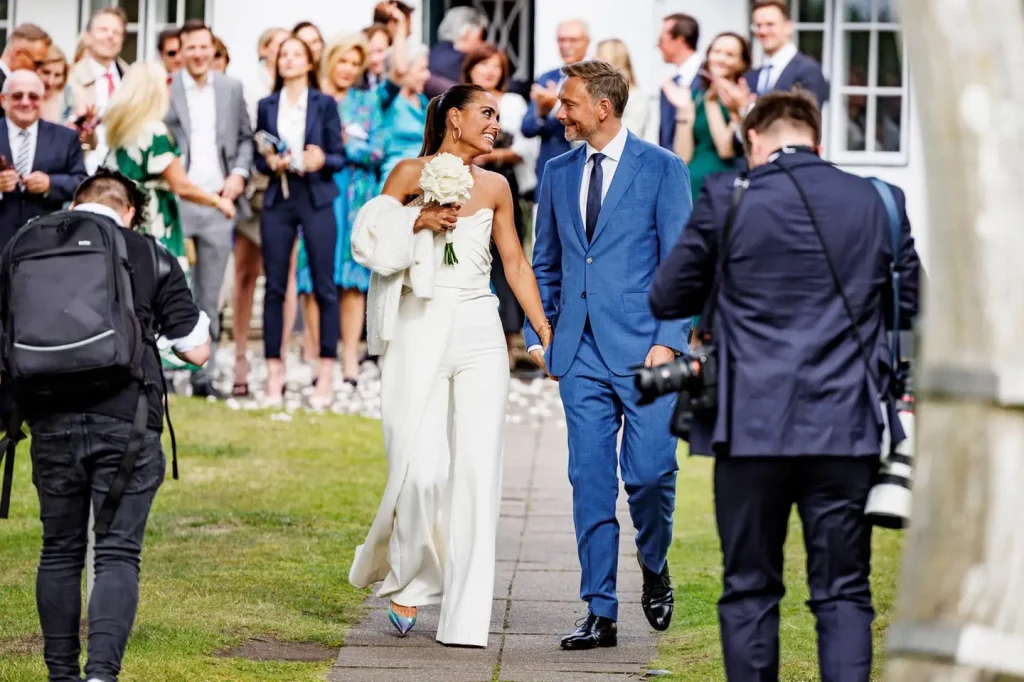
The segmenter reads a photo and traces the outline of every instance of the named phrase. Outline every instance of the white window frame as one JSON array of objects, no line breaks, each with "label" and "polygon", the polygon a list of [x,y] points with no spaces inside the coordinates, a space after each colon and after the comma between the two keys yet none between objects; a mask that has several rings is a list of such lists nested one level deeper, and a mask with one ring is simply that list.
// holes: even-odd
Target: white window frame
[{"label": "white window frame", "polygon": [[812,32],[819,32],[823,34],[822,57],[821,63],[823,74],[830,86],[829,102],[823,107],[822,126],[822,142],[826,158],[830,158],[832,143],[830,132],[832,128],[830,112],[836,109],[832,104],[834,100],[833,96],[832,65],[832,51],[834,32],[833,28],[834,10],[836,2],[843,2],[843,0],[825,0],[824,5],[825,14],[823,22],[802,21],[800,7],[808,0],[790,0],[791,13],[794,31],[793,39],[794,43],[799,46],[799,35],[801,31]]},{"label": "white window frame", "polygon": [[16,0],[8,0],[7,15],[5,16],[0,16],[0,30],[4,30],[5,39],[0,45],[0,51],[4,48],[12,30],[17,25],[16,20]]},{"label": "white window frame", "polygon": [[[158,23],[156,19],[157,0],[139,0],[139,21],[127,24],[126,33],[135,33],[137,37],[137,51],[136,60],[154,59],[156,55],[158,34],[164,29],[175,24]],[[80,0],[81,25],[80,30],[85,31],[92,14],[92,0]],[[205,0],[204,10],[205,20],[208,24],[213,12],[213,0]],[[183,24],[185,8],[185,0],[178,0],[177,14],[181,20],[177,25]],[[117,7],[121,6],[123,0],[113,0],[112,6]]]},{"label": "white window frame", "polygon": [[[899,23],[880,22],[876,20],[879,8],[879,0],[871,0],[871,22],[848,23],[844,20],[846,0],[835,0],[834,18],[832,40],[831,73],[836,75],[830,82],[830,157],[832,161],[845,165],[906,166],[909,162],[910,128],[910,104],[911,94],[909,61],[903,40],[903,30]],[[901,96],[900,152],[875,151],[869,148],[875,144],[877,96]],[[841,81],[847,74],[844,36],[848,31],[869,33],[868,85],[864,86],[845,86]],[[892,32],[898,35],[901,46],[901,87],[883,87],[878,85],[879,32]],[[844,98],[848,95],[863,95],[867,97],[865,137],[868,150],[846,150],[846,128]]]}]

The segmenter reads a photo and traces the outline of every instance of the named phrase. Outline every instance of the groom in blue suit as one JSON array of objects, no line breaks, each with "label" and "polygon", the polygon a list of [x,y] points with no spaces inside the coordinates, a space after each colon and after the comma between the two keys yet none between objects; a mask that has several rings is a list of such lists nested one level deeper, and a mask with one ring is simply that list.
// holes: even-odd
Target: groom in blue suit
[{"label": "groom in blue suit", "polygon": [[[668,430],[675,399],[669,396],[640,408],[630,367],[666,363],[686,347],[689,320],[656,322],[648,305],[648,293],[656,270],[675,245],[692,209],[687,169],[676,156],[629,133],[620,121],[628,96],[628,81],[617,69],[603,62],[586,61],[564,66],[558,118],[568,140],[587,143],[548,162],[541,184],[533,264],[546,314],[554,327],[554,339],[545,355],[536,332],[527,324],[525,335],[531,355],[559,384],[567,419],[569,442],[569,475],[573,490],[575,528],[582,571],[581,599],[588,603],[588,616],[576,631],[562,639],[563,649],[583,649],[615,645],[618,604],[616,586],[619,534],[616,507],[619,466],[627,494],[644,581],[642,604],[650,624],[659,631],[669,627],[674,598],[666,557],[671,542],[676,473],[676,442]],[[617,433],[623,428],[621,453],[617,452]]]}]

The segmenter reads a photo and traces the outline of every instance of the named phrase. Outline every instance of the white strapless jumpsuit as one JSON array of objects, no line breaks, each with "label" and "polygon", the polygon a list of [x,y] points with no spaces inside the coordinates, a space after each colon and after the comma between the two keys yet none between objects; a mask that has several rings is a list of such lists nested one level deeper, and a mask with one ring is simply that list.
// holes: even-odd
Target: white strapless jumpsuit
[{"label": "white strapless jumpsuit", "polygon": [[389,463],[389,477],[404,477],[394,507],[384,500],[378,514],[394,513],[390,538],[368,538],[367,543],[387,541],[386,566],[379,567],[377,574],[387,573],[378,594],[406,607],[441,603],[437,641],[448,644],[487,646],[494,585],[496,532],[500,508],[504,434],[509,381],[506,344],[498,313],[498,300],[490,290],[492,210],[486,209],[459,219],[452,238],[459,262],[453,266],[442,265],[444,237],[436,236],[434,254],[437,259],[432,300],[418,299],[409,289],[403,290],[396,331],[382,358],[382,422]]}]

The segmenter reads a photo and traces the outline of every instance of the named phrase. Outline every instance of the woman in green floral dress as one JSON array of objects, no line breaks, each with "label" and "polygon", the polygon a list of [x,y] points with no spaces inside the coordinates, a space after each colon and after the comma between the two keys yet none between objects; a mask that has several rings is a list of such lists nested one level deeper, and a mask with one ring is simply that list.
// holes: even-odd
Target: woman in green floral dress
[{"label": "woman in green floral dress", "polygon": [[[235,216],[234,202],[217,195],[204,191],[191,182],[180,160],[178,147],[163,121],[169,106],[166,70],[159,64],[139,62],[129,68],[118,91],[114,94],[103,116],[107,145],[110,149],[104,165],[118,170],[139,184],[150,195],[142,231],[158,239],[179,261],[187,277],[189,265],[187,260],[184,236],[177,203],[178,198],[218,209],[230,220]],[[165,364],[181,367],[181,363],[169,353],[164,353]]]}]

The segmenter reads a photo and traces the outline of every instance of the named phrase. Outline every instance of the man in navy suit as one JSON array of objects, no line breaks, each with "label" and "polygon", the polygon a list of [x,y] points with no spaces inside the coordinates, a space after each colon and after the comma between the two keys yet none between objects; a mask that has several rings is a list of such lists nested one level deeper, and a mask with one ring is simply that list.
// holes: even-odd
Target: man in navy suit
[{"label": "man in navy suit", "polygon": [[[540,188],[533,265],[546,314],[554,327],[554,338],[545,355],[535,331],[528,324],[525,333],[529,353],[552,377],[557,377],[566,414],[569,440],[569,475],[573,488],[574,521],[582,571],[580,597],[589,605],[584,624],[561,641],[564,649],[585,649],[615,645],[618,604],[616,585],[619,537],[616,507],[619,467],[627,494],[643,576],[642,606],[650,624],[659,631],[668,628],[673,610],[672,585],[666,558],[671,543],[676,473],[676,442],[667,428],[675,400],[667,396],[646,407],[639,406],[631,368],[644,362],[649,366],[667,362],[685,345],[688,322],[657,322],[647,304],[649,287],[657,267],[677,241],[691,211],[688,171],[678,157],[629,133],[620,121],[628,98],[628,79],[618,70],[604,62],[588,61],[564,66],[558,118],[568,138],[585,144],[549,162]],[[617,452],[617,434],[623,430],[621,452]]]},{"label": "man in navy suit", "polygon": [[[664,61],[677,67],[671,81],[676,85],[696,91],[699,87],[700,80],[698,77],[704,56],[697,52],[700,32],[698,22],[691,16],[680,13],[668,16],[663,21],[658,43]],[[662,89],[660,100],[660,118],[659,141],[660,147],[673,151],[676,125],[676,109]]]},{"label": "man in navy suit", "polygon": [[793,41],[793,28],[787,2],[783,0],[755,0],[752,13],[752,21],[754,32],[763,49],[765,56],[761,67],[749,72],[745,75],[750,92],[760,96],[775,90],[791,90],[797,86],[811,92],[815,97],[819,108],[823,108],[829,97],[829,86],[818,62],[799,51]]},{"label": "man in navy suit", "polygon": [[[719,407],[716,415],[695,417],[690,452],[716,455],[714,478],[715,509],[724,562],[724,589],[719,604],[721,635],[728,682],[759,682],[779,679],[779,603],[783,595],[783,550],[791,508],[796,504],[804,529],[811,609],[816,619],[822,682],[868,682],[871,668],[873,611],[869,584],[871,528],[864,514],[865,501],[878,468],[883,422],[878,396],[889,388],[891,375],[885,337],[892,313],[890,265],[893,261],[892,233],[885,203],[869,180],[843,172],[819,158],[821,116],[809,93],[775,93],[763,96],[742,125],[752,169],[731,230],[712,332],[719,359]],[[712,289],[724,226],[733,201],[735,174],[708,177],[681,239],[657,274],[649,297],[655,317],[666,320],[699,314]],[[917,314],[919,264],[901,190],[891,187],[901,224],[899,270],[903,280],[899,308],[908,328]],[[894,419],[894,439],[904,437]]]},{"label": "man in navy suit", "polygon": [[0,151],[10,166],[0,172],[0,248],[29,220],[61,209],[64,203],[71,201],[75,189],[86,176],[84,158],[77,133],[72,129],[40,120],[41,107],[45,90],[44,85],[34,71],[17,70],[5,80],[1,93],[6,117],[0,120]]},{"label": "man in navy suit", "polygon": [[[536,167],[537,179],[537,187],[541,185],[545,167],[548,161],[570,150],[573,146],[566,140],[564,128],[557,118],[560,105],[558,97],[563,76],[560,69],[555,69],[541,75],[533,86],[530,95],[531,101],[521,126],[521,133],[528,138],[538,137],[542,140]],[[560,23],[556,31],[560,55],[566,65],[578,62],[585,58],[590,42],[589,32],[586,23],[581,20],[570,20]]]}]

